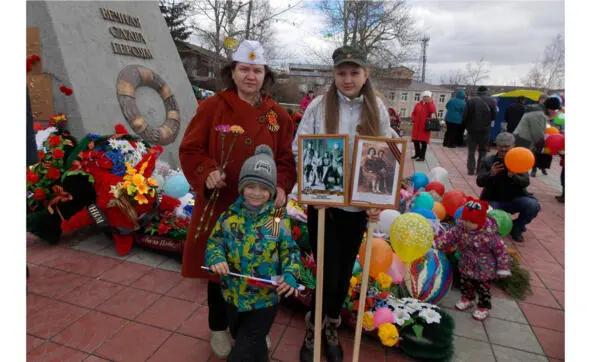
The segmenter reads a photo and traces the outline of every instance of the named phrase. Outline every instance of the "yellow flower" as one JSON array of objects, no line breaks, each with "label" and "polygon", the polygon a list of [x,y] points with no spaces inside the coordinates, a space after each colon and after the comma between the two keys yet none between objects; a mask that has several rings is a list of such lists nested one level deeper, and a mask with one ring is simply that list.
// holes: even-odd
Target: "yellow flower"
[{"label": "yellow flower", "polygon": [[350,280],[350,286],[351,288],[355,288],[356,287],[358,283],[358,279],[354,276],[352,276]]},{"label": "yellow flower", "polygon": [[370,331],[374,330],[374,324],[373,315],[369,312],[365,312],[363,316],[363,318],[362,325],[365,330]]},{"label": "yellow flower", "polygon": [[126,173],[129,175],[135,175],[137,172],[130,164],[126,162],[125,164],[126,168]]},{"label": "yellow flower", "polygon": [[387,274],[380,272],[377,277],[376,280],[378,284],[379,289],[382,290],[389,290],[391,286],[392,282],[392,278]]},{"label": "yellow flower", "polygon": [[144,162],[141,167],[140,170],[139,174],[140,173],[142,175],[143,175],[145,170],[148,165],[148,162]]},{"label": "yellow flower", "polygon": [[155,196],[155,189],[151,188],[153,189],[150,189],[150,196],[153,197]]},{"label": "yellow flower", "polygon": [[230,131],[235,134],[242,134],[244,133],[244,129],[240,126],[236,125],[234,125],[230,127]]},{"label": "yellow flower", "polygon": [[134,198],[140,205],[143,204],[148,203],[148,199],[143,195],[138,193]]},{"label": "yellow flower", "polygon": [[137,186],[137,190],[141,195],[146,194],[149,190],[147,185],[143,184]]},{"label": "yellow flower", "polygon": [[132,181],[133,185],[137,186],[136,187],[145,183],[144,178],[145,177],[139,174],[137,174],[133,176]]},{"label": "yellow flower", "polygon": [[378,329],[378,336],[382,344],[389,347],[393,347],[397,343],[399,338],[399,334],[397,328],[393,324],[389,323],[383,323]]},{"label": "yellow flower", "polygon": [[127,194],[131,196],[132,195],[136,192],[137,188],[132,185],[130,185],[126,188]]},{"label": "yellow flower", "polygon": [[154,179],[150,178],[148,178],[147,181],[148,185],[151,186],[156,186],[158,185],[156,181]]}]

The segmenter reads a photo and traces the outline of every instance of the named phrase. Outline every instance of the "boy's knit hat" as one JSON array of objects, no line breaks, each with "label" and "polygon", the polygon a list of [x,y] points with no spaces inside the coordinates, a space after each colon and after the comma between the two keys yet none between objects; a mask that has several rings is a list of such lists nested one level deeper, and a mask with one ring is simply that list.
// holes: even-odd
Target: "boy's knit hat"
[{"label": "boy's knit hat", "polygon": [[471,222],[479,226],[479,228],[484,226],[487,218],[487,213],[489,205],[488,202],[479,199],[468,197],[468,200],[464,206],[462,212],[461,219],[465,221]]},{"label": "boy's knit hat", "polygon": [[241,194],[245,186],[250,183],[256,183],[263,184],[271,190],[272,196],[276,193],[277,174],[275,162],[273,158],[273,152],[268,145],[259,145],[255,150],[255,154],[246,160],[242,166],[239,179],[239,193]]}]

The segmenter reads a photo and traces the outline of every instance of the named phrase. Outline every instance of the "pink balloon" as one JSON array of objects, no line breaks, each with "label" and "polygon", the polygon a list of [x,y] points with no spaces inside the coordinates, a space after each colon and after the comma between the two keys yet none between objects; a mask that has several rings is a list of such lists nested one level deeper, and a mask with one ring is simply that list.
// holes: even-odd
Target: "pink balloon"
[{"label": "pink balloon", "polygon": [[394,315],[392,311],[390,309],[386,308],[380,308],[374,313],[373,318],[374,324],[374,328],[377,329],[383,324],[388,323],[394,323]]},{"label": "pink balloon", "polygon": [[397,284],[401,283],[404,277],[406,271],[406,267],[405,265],[395,253],[394,253],[391,266],[387,272],[387,273],[392,279],[393,284]]}]

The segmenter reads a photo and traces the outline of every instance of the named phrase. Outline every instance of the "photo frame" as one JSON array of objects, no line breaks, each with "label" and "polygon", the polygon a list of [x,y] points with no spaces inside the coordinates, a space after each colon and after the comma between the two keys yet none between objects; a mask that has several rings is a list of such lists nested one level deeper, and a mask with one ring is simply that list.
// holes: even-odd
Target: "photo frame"
[{"label": "photo frame", "polygon": [[347,162],[349,155],[349,135],[298,135],[298,200],[301,204],[324,206],[347,206],[349,190],[349,167]]},{"label": "photo frame", "polygon": [[348,205],[368,208],[393,209],[398,208],[407,141],[401,138],[395,138],[360,136],[356,136],[354,145],[353,162],[351,180],[351,186]]}]

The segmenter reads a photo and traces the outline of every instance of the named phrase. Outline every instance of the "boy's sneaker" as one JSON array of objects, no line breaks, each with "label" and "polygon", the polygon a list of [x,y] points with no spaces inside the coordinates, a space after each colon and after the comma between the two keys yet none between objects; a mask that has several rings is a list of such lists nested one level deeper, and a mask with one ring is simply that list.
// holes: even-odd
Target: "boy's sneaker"
[{"label": "boy's sneaker", "polygon": [[266,336],[266,342],[267,348],[270,352],[272,346],[271,343],[271,341],[269,335]]},{"label": "boy's sneaker", "polygon": [[232,347],[227,331],[210,331],[210,344],[213,351],[218,357],[223,359],[227,358],[231,351]]},{"label": "boy's sneaker", "polygon": [[483,321],[488,318],[489,314],[489,309],[483,308],[478,308],[473,312],[472,317],[475,319],[479,321]]},{"label": "boy's sneaker", "polygon": [[455,308],[461,311],[464,311],[473,307],[474,307],[474,302],[462,297],[460,301],[455,304]]}]

